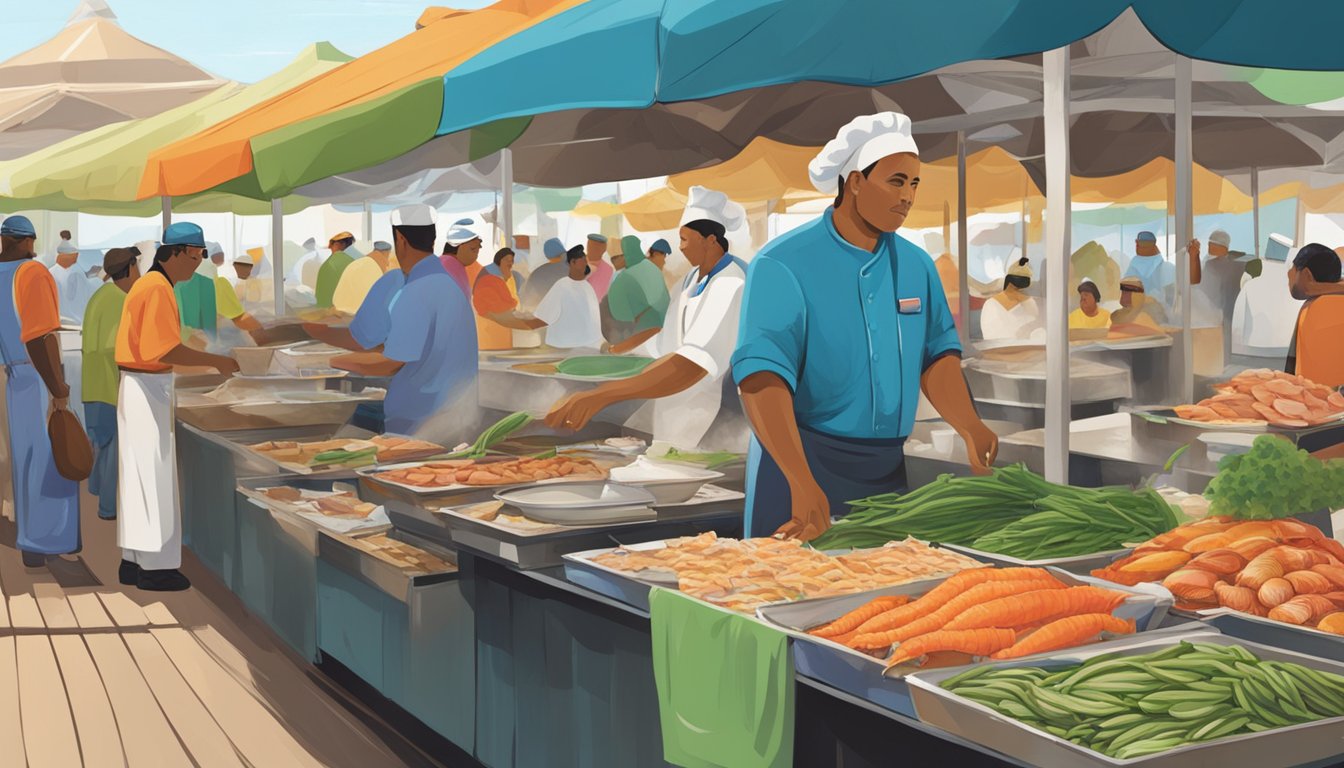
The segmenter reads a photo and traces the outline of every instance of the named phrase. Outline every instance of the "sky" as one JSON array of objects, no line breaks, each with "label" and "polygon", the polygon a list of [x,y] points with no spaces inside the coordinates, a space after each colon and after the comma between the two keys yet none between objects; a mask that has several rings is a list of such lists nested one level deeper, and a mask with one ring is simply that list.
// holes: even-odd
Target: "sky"
[{"label": "sky", "polygon": [[[413,31],[420,14],[429,5],[448,5],[459,8],[477,8],[489,4],[487,0],[277,0],[106,0],[122,27],[136,37],[182,57],[217,76],[242,82],[256,82],[283,67],[312,42],[326,41],[352,56],[362,55]],[[79,0],[0,0],[4,13],[5,38],[12,54],[43,42],[59,32],[79,4]]]}]

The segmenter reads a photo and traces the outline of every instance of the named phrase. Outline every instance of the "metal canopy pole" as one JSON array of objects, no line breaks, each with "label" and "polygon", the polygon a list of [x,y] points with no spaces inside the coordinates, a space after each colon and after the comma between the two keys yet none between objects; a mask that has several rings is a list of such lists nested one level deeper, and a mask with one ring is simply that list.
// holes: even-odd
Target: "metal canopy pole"
[{"label": "metal canopy pole", "polygon": [[282,201],[278,199],[271,199],[271,252],[274,289],[274,313],[276,318],[283,317],[285,313],[284,288],[283,243],[283,216]]},{"label": "metal canopy pole", "polygon": [[500,222],[504,238],[504,247],[514,248],[514,224],[513,195],[514,175],[511,149],[505,147],[501,152],[500,164],[502,195],[502,214]]},{"label": "metal canopy pole", "polygon": [[1051,482],[1068,483],[1069,444],[1071,413],[1069,350],[1067,319],[1069,303],[1069,284],[1071,205],[1069,132],[1070,128],[1070,51],[1067,46],[1046,52],[1043,56],[1044,124],[1047,202],[1046,221],[1046,342],[1045,475]]},{"label": "metal canopy pole", "polygon": [[964,130],[957,133],[958,211],[957,247],[958,261],[958,309],[960,340],[964,351],[969,348],[970,340],[969,324],[970,320],[970,304],[968,270],[968,228],[967,179],[967,150]]},{"label": "metal canopy pole", "polygon": [[372,203],[367,201],[363,205],[362,228],[362,240],[365,242],[371,242],[373,238],[372,231]]},{"label": "metal canopy pole", "polygon": [[164,231],[172,224],[172,204],[170,196],[161,196],[161,227]]},{"label": "metal canopy pole", "polygon": [[1258,167],[1251,167],[1251,191],[1253,207],[1253,214],[1254,246],[1252,251],[1256,258],[1260,258],[1261,247],[1260,206],[1259,179]]},{"label": "metal canopy pole", "polygon": [[[1179,254],[1186,254],[1186,248],[1193,236],[1193,188],[1192,125],[1192,59],[1177,54],[1175,65],[1175,223],[1175,242],[1172,249]],[[1192,293],[1190,260],[1179,257],[1176,265],[1178,290],[1181,309],[1181,343],[1178,393],[1181,402],[1194,402],[1194,351],[1192,333]]]}]

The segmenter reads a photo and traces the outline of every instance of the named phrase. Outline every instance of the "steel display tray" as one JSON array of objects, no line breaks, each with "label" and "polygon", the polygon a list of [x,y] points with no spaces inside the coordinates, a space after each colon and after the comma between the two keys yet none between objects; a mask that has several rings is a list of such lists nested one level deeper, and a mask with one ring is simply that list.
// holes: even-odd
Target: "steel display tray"
[{"label": "steel display tray", "polygon": [[[916,670],[886,672],[886,665],[883,660],[829,640],[808,634],[808,629],[828,623],[878,597],[886,595],[922,595],[946,580],[939,578],[908,583],[845,596],[770,605],[759,608],[756,614],[765,622],[781,629],[793,637],[795,665],[798,674],[821,681],[875,704],[907,716],[916,715],[904,677]],[[1145,584],[1134,587],[1124,587],[1091,577],[1079,576],[1057,568],[1050,568],[1052,573],[1067,584],[1101,586],[1132,595],[1113,613],[1122,618],[1133,618],[1140,633],[1153,631],[1162,624],[1172,603],[1171,593],[1156,585]]]},{"label": "steel display tray", "polygon": [[[943,682],[964,671],[965,667],[924,671],[907,678],[917,715],[924,722],[961,737],[968,738],[1015,759],[1052,768],[1092,768],[1118,766],[1142,766],[1146,768],[1190,768],[1194,766],[1249,766],[1273,768],[1310,764],[1344,758],[1344,716],[1304,724],[1199,743],[1148,756],[1125,760],[1112,758],[1034,728],[941,688]],[[1211,628],[1200,630],[1129,639],[1086,648],[1042,660],[1017,660],[992,664],[1004,667],[1036,666],[1050,668],[1072,665],[1102,653],[1137,655],[1158,651],[1183,640],[1222,645],[1241,645],[1261,659],[1295,663],[1321,671],[1344,674],[1344,665],[1289,651],[1221,635]]]},{"label": "steel display tray", "polygon": [[396,528],[392,528],[382,532],[390,538],[410,544],[453,564],[452,570],[433,573],[409,571],[373,554],[358,544],[357,540],[378,534],[372,530],[348,534],[340,534],[325,530],[320,531],[318,541],[318,557],[347,573],[370,584],[399,601],[407,602],[410,588],[432,585],[458,578],[456,554],[432,542]]},{"label": "steel display tray", "polygon": [[1133,548],[1127,548],[1076,556],[1035,560],[1025,560],[1006,555],[979,550],[968,546],[940,543],[938,546],[964,554],[987,563],[1004,566],[1021,567],[1054,567],[1063,569],[1072,573],[1087,574],[1095,569],[1107,566],[1114,561],[1131,553]]},{"label": "steel display tray", "polygon": [[1214,627],[1227,636],[1310,655],[1344,664],[1344,636],[1309,627],[1294,625],[1225,608],[1217,608],[1194,611],[1176,609],[1175,614],[1194,618]]},{"label": "steel display tray", "polygon": [[[435,462],[431,460],[409,461],[359,469],[358,474],[373,483],[394,487],[419,496],[438,496],[452,494],[485,491],[492,495],[497,491],[541,484],[593,481],[606,480],[606,475],[599,476],[593,475],[570,476],[539,481],[530,481],[490,485],[470,485],[457,483],[445,486],[424,487],[412,485],[378,476],[383,472],[420,467]],[[506,457],[497,460],[501,462],[513,460],[518,457]],[[482,464],[486,466],[491,462],[487,461]]]},{"label": "steel display tray", "polygon": [[1155,426],[1160,432],[1164,427],[1169,439],[1179,439],[1186,442],[1197,438],[1199,434],[1207,432],[1230,432],[1252,434],[1270,433],[1283,435],[1295,439],[1302,436],[1337,430],[1344,434],[1344,412],[1324,423],[1298,428],[1277,426],[1265,421],[1241,423],[1203,422],[1179,417],[1172,407],[1146,407],[1131,411],[1136,427],[1141,426],[1151,431]]}]

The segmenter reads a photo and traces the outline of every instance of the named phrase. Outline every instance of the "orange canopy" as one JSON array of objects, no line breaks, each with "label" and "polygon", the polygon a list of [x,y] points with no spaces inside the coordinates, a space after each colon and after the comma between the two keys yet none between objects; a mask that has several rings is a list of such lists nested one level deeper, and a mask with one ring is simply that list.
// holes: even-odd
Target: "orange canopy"
[{"label": "orange canopy", "polygon": [[432,78],[438,78],[476,54],[534,24],[581,3],[585,0],[500,0],[487,8],[466,12],[430,8],[419,21],[422,27],[402,38],[188,138],[162,148],[150,156],[139,188],[139,198],[200,193],[253,171],[250,141],[253,137],[337,110],[387,95]]}]

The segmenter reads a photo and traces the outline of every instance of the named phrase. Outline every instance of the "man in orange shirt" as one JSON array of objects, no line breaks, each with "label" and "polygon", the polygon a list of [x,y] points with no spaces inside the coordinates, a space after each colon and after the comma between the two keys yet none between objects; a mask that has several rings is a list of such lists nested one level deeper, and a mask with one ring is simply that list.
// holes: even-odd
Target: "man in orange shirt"
[{"label": "man in orange shirt", "polygon": [[181,518],[178,503],[177,472],[174,435],[173,365],[211,367],[228,376],[238,371],[238,364],[231,358],[195,350],[182,343],[179,311],[173,285],[191,279],[206,252],[202,228],[185,221],[168,226],[149,272],[133,285],[126,299],[117,335],[115,357],[121,376],[118,398],[119,496],[118,543],[124,552],[119,575],[120,583],[151,591],[177,591],[189,588],[190,583],[181,572]]},{"label": "man in orange shirt", "polygon": [[81,547],[78,502],[78,483],[62,477],[56,469],[47,427],[50,412],[67,409],[70,389],[64,378],[57,332],[61,324],[56,283],[47,268],[35,260],[36,230],[25,216],[10,216],[0,226],[0,353],[8,379],[6,392],[12,480],[17,521],[17,544],[26,567],[42,567],[47,556],[78,552]]},{"label": "man in orange shirt", "polygon": [[1344,356],[1340,350],[1340,338],[1344,331],[1344,296],[1327,294],[1322,288],[1341,285],[1341,259],[1331,248],[1312,242],[1302,247],[1295,256],[1288,274],[1289,287],[1294,299],[1305,300],[1300,310],[1284,371],[1299,374],[1319,384],[1331,387],[1344,386]]}]

